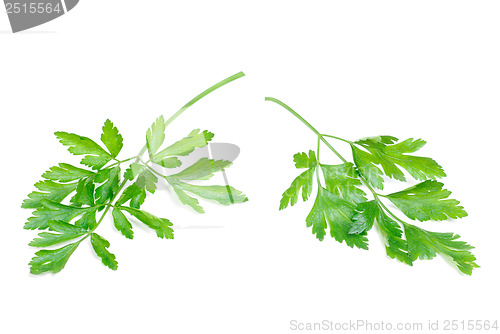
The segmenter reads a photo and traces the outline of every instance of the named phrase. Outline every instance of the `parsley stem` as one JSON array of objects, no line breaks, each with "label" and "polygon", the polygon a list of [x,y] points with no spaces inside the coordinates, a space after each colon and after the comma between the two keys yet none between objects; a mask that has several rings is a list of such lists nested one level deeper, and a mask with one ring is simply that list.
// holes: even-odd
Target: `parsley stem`
[{"label": "parsley stem", "polygon": [[165,122],[165,126],[167,126],[171,123],[188,108],[207,95],[219,88],[235,80],[244,76],[246,75],[242,72],[233,75],[223,80],[209,88],[204,91],[188,102]]},{"label": "parsley stem", "polygon": [[316,174],[318,185],[319,186],[321,186],[320,177],[320,158],[319,159],[320,153],[320,138],[318,135],[317,152],[317,161],[318,163],[316,167]]},{"label": "parsley stem", "polygon": [[110,168],[125,162],[128,162],[129,161],[137,158],[137,156],[135,156],[124,160],[120,160],[114,159],[114,160],[118,161],[110,165],[106,166],[106,168]]},{"label": "parsley stem", "polygon": [[347,143],[352,144],[354,143],[350,141],[342,138],[330,135],[324,134],[322,134],[323,137],[327,137],[336,139],[342,141],[346,142]]},{"label": "parsley stem", "polygon": [[95,227],[90,231],[89,232],[87,236],[91,235],[97,228],[103,220],[106,215],[109,211],[112,206],[111,204],[114,200],[115,199],[117,194],[119,193],[121,189],[119,189],[117,193],[110,199],[107,206],[105,210],[101,216]]},{"label": "parsley stem", "polygon": [[123,163],[134,159],[138,157],[136,156],[123,160],[120,160],[119,163]]},{"label": "parsley stem", "polygon": [[347,163],[347,159],[346,161],[331,145],[324,137],[320,132],[315,129],[312,125],[303,118],[300,115],[287,105],[281,101],[275,98],[271,97],[267,97],[266,96],[265,101],[269,101],[274,102],[286,109],[296,117],[311,130],[317,135],[320,140],[324,142],[327,147],[340,159],[345,163]]}]

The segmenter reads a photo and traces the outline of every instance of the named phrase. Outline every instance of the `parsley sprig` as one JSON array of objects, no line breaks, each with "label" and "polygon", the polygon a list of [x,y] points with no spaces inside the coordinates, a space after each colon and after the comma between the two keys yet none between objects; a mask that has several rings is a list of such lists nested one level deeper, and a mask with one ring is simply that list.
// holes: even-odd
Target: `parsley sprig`
[{"label": "parsley sprig", "polygon": [[[439,221],[466,217],[467,213],[457,200],[449,198],[451,192],[443,188],[443,183],[435,180],[446,176],[441,166],[432,159],[411,155],[427,143],[420,139],[415,140],[411,138],[403,141],[391,136],[380,136],[351,141],[331,135],[322,134],[297,113],[284,103],[272,97],[266,97],[266,101],[274,102],[285,108],[317,135],[318,142],[316,151],[294,154],[295,167],[304,170],[283,194],[280,204],[280,211],[297,203],[300,193],[304,202],[311,197],[315,175],[318,190],[313,207],[306,219],[306,223],[319,240],[323,240],[329,227],[330,236],[341,243],[345,242],[348,246],[368,250],[367,232],[375,226],[379,231],[385,243],[387,255],[411,266],[416,259],[432,259],[439,253],[454,263],[462,273],[471,275],[473,269],[478,267],[475,256],[469,251],[474,248],[465,242],[458,240],[460,236],[453,233],[441,233],[428,231],[402,220],[387,207],[383,200],[391,201],[410,220],[426,221],[430,220]],[[383,194],[384,176],[405,182],[406,178],[403,169],[421,183],[395,193]],[[319,156],[321,143],[327,146],[343,163],[336,165],[321,164]],[[353,162],[347,161],[330,143],[327,139],[340,140],[351,147]],[[368,190],[372,197],[370,201],[362,187]]]},{"label": "parsley sprig", "polygon": [[[29,194],[22,204],[23,208],[35,210],[23,228],[31,230],[49,230],[40,233],[29,245],[38,248],[55,247],[37,251],[30,263],[32,275],[48,272],[56,273],[62,270],[73,253],[83,241],[88,239],[97,256],[101,259],[103,264],[113,270],[118,269],[118,263],[114,254],[109,251],[110,243],[95,231],[111,211],[115,228],[126,238],[132,239],[134,234],[130,217],[154,230],[159,238],[174,239],[174,233],[171,222],[165,218],[161,218],[140,209],[146,198],[147,192],[154,193],[159,178],[163,178],[172,186],[180,201],[201,213],[205,212],[194,196],[226,205],[246,202],[247,198],[243,193],[229,186],[213,185],[208,186],[191,184],[186,181],[207,180],[217,172],[226,169],[232,164],[228,161],[203,158],[176,174],[165,175],[153,167],[175,168],[183,165],[177,157],[188,155],[197,148],[206,147],[215,135],[208,131],[193,130],[185,137],[163,149],[165,138],[165,129],[169,125],[188,108],[208,94],[230,82],[244,76],[242,71],[218,83],[196,96],[166,121],[161,115],[146,132],[146,144],[137,155],[123,160],[117,159],[123,147],[123,137],[111,121],[107,119],[102,128],[101,141],[102,145],[87,137],[65,132],[54,133],[61,143],[66,146],[71,154],[83,156],[81,164],[90,168],[81,168],[65,163],[52,167],[42,175],[43,180],[35,184],[36,190]],[[147,151],[149,158],[146,162],[142,157]]]}]

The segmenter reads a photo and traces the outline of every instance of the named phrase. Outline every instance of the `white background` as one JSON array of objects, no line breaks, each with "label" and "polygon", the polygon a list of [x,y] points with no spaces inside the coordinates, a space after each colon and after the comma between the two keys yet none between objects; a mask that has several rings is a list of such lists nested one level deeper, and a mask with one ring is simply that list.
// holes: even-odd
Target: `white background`
[{"label": "white background", "polygon": [[[180,1],[83,0],[70,13],[50,23],[20,34],[11,34],[6,14],[0,13],[0,77],[2,208],[0,295],[0,333],[291,333],[289,322],[294,319],[303,322],[365,320],[376,322],[410,322],[436,320],[499,320],[499,307],[498,126],[500,75],[500,2],[492,1]],[[54,139],[53,131],[68,131],[98,139],[103,121],[110,117],[126,138],[122,158],[136,154],[143,145],[145,131],[158,115],[169,116],[200,91],[241,70],[248,75],[215,92],[188,110],[167,130],[167,140],[174,141],[196,127],[215,131],[214,141],[236,143],[243,151],[228,172],[229,183],[249,195],[249,203],[226,208],[204,202],[207,213],[199,216],[183,206],[166,190],[149,197],[144,208],[175,223],[175,240],[159,240],[152,231],[136,226],[134,241],[123,238],[107,221],[98,231],[109,240],[120,264],[116,273],[103,266],[87,244],[82,244],[59,275],[31,276],[27,265],[36,250],[26,245],[37,233],[22,228],[30,212],[19,207],[43,171],[59,162],[78,162]],[[456,232],[474,246],[480,267],[468,278],[439,257],[431,261],[417,261],[412,268],[388,258],[376,230],[370,232],[370,251],[352,249],[329,238],[319,243],[304,224],[312,201],[278,212],[280,196],[298,173],[291,160],[294,153],[315,148],[316,139],[310,131],[278,105],[264,101],[265,95],[280,98],[322,131],[350,139],[382,134],[426,139],[429,143],[420,153],[435,158],[446,170],[445,184],[470,214],[459,221],[418,223],[425,229]],[[388,189],[401,189],[405,185],[391,181]],[[341,142],[333,144],[348,155]]]}]

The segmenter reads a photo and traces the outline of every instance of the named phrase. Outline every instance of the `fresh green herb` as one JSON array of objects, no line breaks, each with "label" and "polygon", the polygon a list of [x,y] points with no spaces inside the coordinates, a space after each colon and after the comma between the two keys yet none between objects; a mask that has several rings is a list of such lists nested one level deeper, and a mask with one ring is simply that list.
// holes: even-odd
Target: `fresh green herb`
[{"label": "fresh green herb", "polygon": [[[312,232],[319,240],[323,240],[329,227],[330,236],[341,243],[345,242],[348,246],[368,249],[367,232],[375,225],[385,242],[387,255],[411,266],[416,259],[432,259],[439,253],[454,262],[458,269],[467,275],[471,275],[473,268],[477,268],[476,259],[470,251],[473,247],[462,241],[456,240],[461,237],[457,234],[431,232],[408,223],[399,218],[384,204],[383,199],[389,200],[410,219],[422,221],[434,220],[438,221],[466,217],[467,214],[457,200],[449,199],[451,192],[443,188],[443,184],[435,179],[446,176],[441,166],[432,159],[411,155],[425,145],[426,141],[409,139],[399,142],[397,138],[389,136],[365,138],[354,142],[333,136],[320,133],[290,107],[275,98],[267,97],[265,101],[272,101],[284,107],[315,133],[318,139],[317,151],[294,154],[295,167],[304,170],[283,194],[280,204],[280,210],[296,204],[301,193],[303,201],[307,201],[312,193],[315,174],[318,191],[313,207],[306,219],[307,226],[312,228]],[[379,192],[384,186],[383,175],[401,181],[407,181],[402,169],[421,183],[398,192],[383,195]],[[337,165],[328,165],[320,163],[319,153],[321,141],[343,162]],[[333,148],[326,138],[336,139],[348,144],[352,150],[353,162],[349,162]],[[370,192],[373,198],[369,200],[362,186]]]},{"label": "fresh green herb", "polygon": [[[34,185],[38,190],[29,194],[22,204],[23,208],[35,210],[23,228],[31,230],[49,230],[41,233],[28,245],[41,248],[55,246],[54,249],[44,249],[37,252],[30,263],[32,274],[39,274],[47,272],[58,273],[64,268],[69,258],[81,243],[88,238],[97,256],[101,259],[103,264],[113,270],[119,268],[115,255],[110,252],[110,243],[95,231],[111,209],[115,227],[124,237],[132,239],[134,235],[130,218],[133,218],[154,230],[159,238],[174,239],[174,233],[171,222],[167,219],[158,217],[140,209],[146,198],[147,192],[154,193],[159,178],[163,178],[171,185],[182,203],[187,204],[200,213],[204,212],[198,201],[192,195],[226,205],[248,201],[246,196],[232,187],[230,194],[226,186],[203,186],[190,184],[183,181],[207,180],[217,172],[229,167],[232,163],[222,160],[216,161],[204,158],[178,173],[171,175],[165,175],[155,169],[154,165],[169,168],[179,167],[183,163],[176,157],[190,154],[197,148],[206,147],[214,135],[207,131],[194,130],[186,137],[160,150],[165,142],[165,128],[189,107],[211,92],[245,75],[240,72],[218,83],[195,97],[166,121],[161,115],[146,133],[146,144],[137,156],[120,160],[118,156],[123,147],[123,137],[110,120],[106,120],[102,129],[101,141],[104,147],[89,138],[66,132],[55,132],[56,136],[63,145],[67,146],[70,153],[83,156],[81,164],[90,168],[81,168],[65,163],[52,167],[41,176],[45,179]],[[150,159],[145,162],[141,159],[147,149]]]}]

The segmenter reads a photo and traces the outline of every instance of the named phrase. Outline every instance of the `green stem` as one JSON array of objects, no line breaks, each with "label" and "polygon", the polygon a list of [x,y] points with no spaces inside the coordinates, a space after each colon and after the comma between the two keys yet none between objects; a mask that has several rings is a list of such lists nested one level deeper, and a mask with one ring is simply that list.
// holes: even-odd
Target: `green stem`
[{"label": "green stem", "polygon": [[291,113],[296,117],[311,130],[316,134],[321,141],[323,141],[326,146],[340,159],[345,163],[347,163],[347,160],[342,157],[331,145],[324,137],[320,132],[315,129],[312,125],[303,118],[291,108],[284,103],[277,99],[271,97],[267,97],[266,96],[265,101],[269,101],[274,102],[283,107]]},{"label": "green stem", "polygon": [[323,137],[327,137],[332,138],[345,142],[349,144],[353,144],[354,143],[350,141],[342,138],[330,135],[324,134],[322,134]]},{"label": "green stem", "polygon": [[[95,227],[90,231],[88,235],[92,234],[97,228],[103,220],[106,215],[109,211],[112,206],[111,204],[114,200],[116,197],[116,193],[109,201],[105,210],[101,216]],[[117,195],[119,192],[118,190]]]},{"label": "green stem", "polygon": [[118,165],[123,164],[121,163],[127,162],[129,161],[137,158],[137,156],[135,156],[124,160],[120,160],[114,159],[118,162],[116,162],[110,165],[106,166],[106,168],[110,168],[115,166]]},{"label": "green stem", "polygon": [[316,174],[317,178],[318,186],[321,186],[320,179],[320,174],[319,176],[320,170],[320,157],[319,159],[320,151],[320,138],[318,135],[317,150],[317,159]]},{"label": "green stem", "polygon": [[[165,122],[165,127],[171,123],[187,109],[201,99],[212,92],[225,85],[246,75],[242,72],[240,72],[221,81],[199,94],[194,98],[187,103],[173,115]],[[95,227],[88,235],[90,235],[100,224],[112,206],[111,202],[112,204],[123,189],[127,182],[127,179],[123,180],[118,189],[111,199],[106,203],[107,207],[101,216]],[[147,145],[145,145],[136,157],[135,164],[139,161],[147,149]]]},{"label": "green stem", "polygon": [[124,160],[119,161],[119,163],[122,163],[127,162],[131,160],[135,159],[139,156],[135,156]]}]

